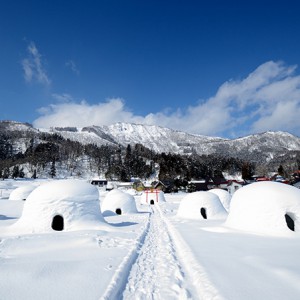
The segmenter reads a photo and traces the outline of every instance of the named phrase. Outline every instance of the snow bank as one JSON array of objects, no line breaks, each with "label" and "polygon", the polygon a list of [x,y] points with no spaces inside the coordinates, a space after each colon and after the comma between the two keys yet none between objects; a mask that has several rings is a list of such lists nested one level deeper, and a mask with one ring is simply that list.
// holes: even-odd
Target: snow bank
[{"label": "snow bank", "polygon": [[226,218],[227,213],[222,204],[218,196],[213,193],[201,191],[199,192],[194,192],[187,195],[181,200],[178,210],[177,215],[179,217],[191,219],[217,219]]},{"label": "snow bank", "polygon": [[12,191],[9,197],[9,200],[26,200],[29,195],[37,186],[38,185],[34,185],[28,184],[29,185],[25,185],[18,187]]},{"label": "snow bank", "polygon": [[138,193],[135,189],[131,188],[133,189],[127,189],[123,191],[127,193],[134,196],[138,195]]},{"label": "snow bank", "polygon": [[225,225],[233,228],[261,233],[281,233],[291,234],[293,226],[295,231],[300,231],[300,190],[292,186],[276,182],[258,182],[246,186],[237,191],[233,196],[231,203],[230,212]]},{"label": "snow bank", "polygon": [[138,212],[136,206],[135,200],[133,196],[129,194],[118,189],[113,189],[106,195],[103,201],[101,208],[103,215],[108,215],[112,213],[121,214],[137,213]]},{"label": "snow bank", "polygon": [[226,210],[228,212],[230,208],[231,195],[230,194],[228,191],[221,189],[215,188],[208,191],[218,196],[223,206]]},{"label": "snow bank", "polygon": [[42,185],[33,190],[26,200],[21,218],[14,224],[10,229],[25,232],[52,232],[53,230],[60,231],[62,230],[67,231],[89,229],[100,229],[106,224],[100,210],[99,195],[97,188],[91,184],[78,180],[55,180]]},{"label": "snow bank", "polygon": [[163,192],[159,190],[147,190],[148,191],[144,191],[143,195],[142,193],[140,200],[142,205],[143,204],[153,204],[161,202],[166,202],[165,197]]}]

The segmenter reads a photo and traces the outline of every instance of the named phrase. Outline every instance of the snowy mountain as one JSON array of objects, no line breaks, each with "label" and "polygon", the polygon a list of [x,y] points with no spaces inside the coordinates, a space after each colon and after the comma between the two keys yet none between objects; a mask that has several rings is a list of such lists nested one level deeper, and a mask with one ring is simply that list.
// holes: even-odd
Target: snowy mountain
[{"label": "snowy mountain", "polygon": [[118,123],[108,126],[91,126],[76,130],[76,132],[62,129],[52,129],[52,131],[60,134],[64,137],[84,143],[94,143],[98,145],[109,144],[120,144],[124,146],[131,144],[135,144],[140,143],[148,148],[160,153],[165,152],[180,154],[192,154],[193,152],[201,155],[216,154],[223,156],[230,156],[253,160],[257,160],[258,157],[267,161],[271,159],[276,155],[283,155],[288,152],[300,150],[300,138],[286,132],[273,132],[271,131],[231,140],[227,139],[191,134],[157,126],[149,125],[142,125],[126,123]]},{"label": "snowy mountain", "polygon": [[[65,128],[59,127],[51,128],[50,130],[33,128],[30,124],[10,121],[0,121],[0,132],[22,131],[30,133],[30,135],[44,132],[55,133],[73,141],[77,141],[83,144],[110,145],[119,145],[126,146],[129,144],[141,144],[154,151],[159,153],[166,152],[164,153],[189,154],[196,153],[200,155],[216,154],[221,156],[230,157],[236,157],[257,162],[267,162],[271,160],[275,157],[282,156],[295,151],[300,151],[300,138],[286,132],[274,132],[270,131],[262,133],[231,140],[227,139],[191,134],[157,126],[126,123],[118,123],[108,126],[90,126],[82,128],[70,127]],[[24,147],[18,147],[24,149]]]},{"label": "snowy mountain", "polygon": [[27,123],[23,123],[15,121],[10,121],[2,120],[4,121],[0,121],[0,132],[7,131],[17,131],[34,132],[38,132],[38,129],[33,128],[31,124]]},{"label": "snowy mountain", "polygon": [[[180,154],[187,154],[192,153],[193,149],[201,144],[204,145],[214,142],[227,141],[224,139],[190,134],[170,129],[152,125],[145,125],[126,123],[116,123],[109,126],[90,126],[79,129],[51,128],[51,131],[59,134],[66,138],[83,143],[93,143],[99,145],[110,144],[127,146],[129,144],[141,144],[150,149],[156,152],[168,152]],[[210,149],[204,146],[203,148],[203,152]]]},{"label": "snowy mountain", "polygon": [[126,123],[116,123],[109,126],[96,126],[86,127],[82,129],[82,132],[88,132],[96,134],[101,140],[105,139],[106,141],[125,146],[129,144],[141,144],[150,149],[156,152],[168,152],[180,154],[191,153],[194,147],[200,144],[207,144],[213,142],[225,141],[224,139],[191,134],[157,126],[151,125],[145,125]]}]

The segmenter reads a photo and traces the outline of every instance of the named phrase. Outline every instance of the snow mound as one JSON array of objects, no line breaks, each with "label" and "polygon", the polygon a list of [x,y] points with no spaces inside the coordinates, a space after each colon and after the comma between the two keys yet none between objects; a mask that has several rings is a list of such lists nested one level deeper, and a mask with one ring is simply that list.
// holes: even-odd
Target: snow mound
[{"label": "snow mound", "polygon": [[133,196],[139,195],[138,194],[138,193],[135,189],[131,188],[133,189],[127,189],[123,192],[125,192]]},{"label": "snow mound", "polygon": [[99,193],[96,187],[83,181],[77,180],[55,180],[41,185],[31,192],[24,204],[22,215],[18,221],[10,227],[12,230],[16,230],[27,233],[42,232],[67,231],[93,229],[101,229],[106,224],[100,210]]},{"label": "snow mound", "polygon": [[106,195],[103,201],[101,208],[103,215],[108,215],[112,213],[121,214],[125,214],[136,213],[138,212],[136,206],[135,200],[133,196],[128,193],[122,191],[118,189],[113,189]]},{"label": "snow mound", "polygon": [[218,196],[223,206],[226,210],[228,212],[230,208],[231,195],[230,194],[228,191],[221,189],[215,188],[208,191]]},{"label": "snow mound", "polygon": [[146,190],[148,191],[144,191],[144,192],[141,196],[140,200],[141,204],[153,204],[161,202],[166,202],[165,197],[163,192],[159,190]]},{"label": "snow mound", "polygon": [[300,190],[292,186],[276,182],[257,182],[244,187],[235,192],[231,201],[230,212],[225,225],[233,228],[260,233],[281,234],[290,234],[294,231],[300,231]]},{"label": "snow mound", "polygon": [[29,195],[37,186],[36,185],[32,185],[28,184],[29,185],[25,185],[18,187],[15,189],[10,193],[9,200],[26,200]]},{"label": "snow mound", "polygon": [[201,191],[197,192],[194,192],[187,195],[181,200],[178,210],[177,215],[178,217],[190,219],[219,219],[226,218],[227,213],[222,204],[218,196],[213,193]]}]

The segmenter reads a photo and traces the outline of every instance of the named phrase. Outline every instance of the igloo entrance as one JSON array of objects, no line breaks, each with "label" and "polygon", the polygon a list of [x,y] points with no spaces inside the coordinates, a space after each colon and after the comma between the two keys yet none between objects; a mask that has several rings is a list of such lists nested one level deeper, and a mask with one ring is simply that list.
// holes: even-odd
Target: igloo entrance
[{"label": "igloo entrance", "polygon": [[150,204],[153,205],[154,205],[154,200],[150,200]]},{"label": "igloo entrance", "polygon": [[116,211],[115,211],[117,215],[121,215],[122,213],[122,212],[121,208],[117,208]]},{"label": "igloo entrance", "polygon": [[292,231],[295,231],[295,224],[293,219],[290,213],[286,213],[285,216],[286,223],[288,228]]},{"label": "igloo entrance", "polygon": [[64,228],[64,218],[60,215],[55,215],[52,220],[52,222],[51,226],[53,230],[58,231],[62,231]]},{"label": "igloo entrance", "polygon": [[206,219],[207,219],[206,209],[203,207],[200,209],[200,212],[203,218]]}]

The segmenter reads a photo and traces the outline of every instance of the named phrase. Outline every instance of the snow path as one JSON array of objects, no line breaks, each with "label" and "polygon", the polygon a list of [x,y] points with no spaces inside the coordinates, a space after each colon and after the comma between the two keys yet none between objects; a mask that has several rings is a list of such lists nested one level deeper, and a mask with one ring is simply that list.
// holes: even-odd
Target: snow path
[{"label": "snow path", "polygon": [[127,255],[117,269],[101,300],[123,299],[125,300],[172,299],[199,299],[224,300],[208,277],[206,272],[196,259],[189,247],[175,228],[164,214],[159,206],[149,206],[151,211],[142,231]]},{"label": "snow path", "polygon": [[185,273],[178,258],[177,252],[167,226],[161,215],[160,209],[153,206],[149,221],[149,226],[146,233],[143,245],[139,248],[139,254],[135,262],[132,266],[123,295],[123,299],[195,299],[195,295],[192,297],[193,288]]}]

